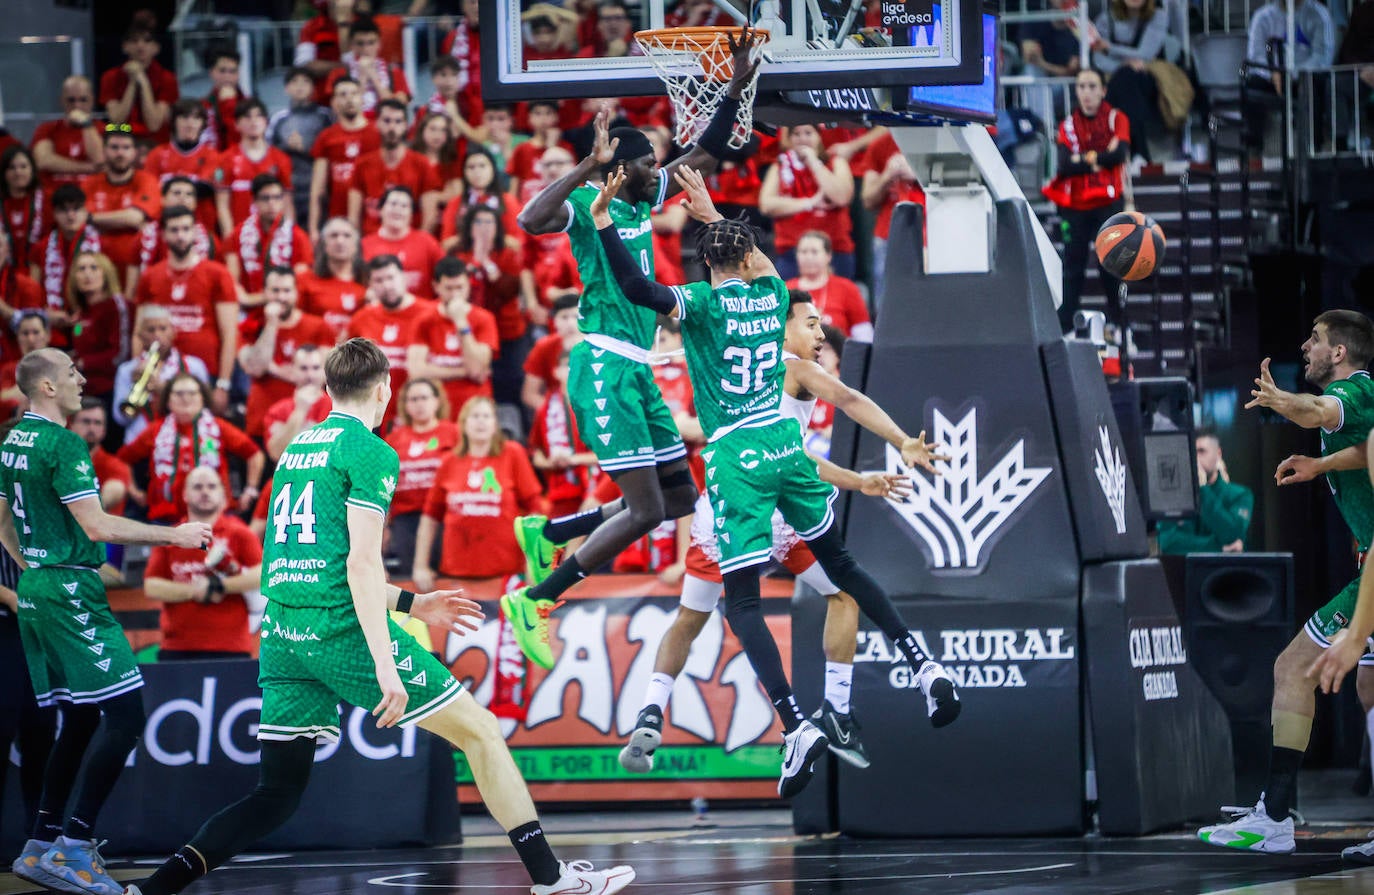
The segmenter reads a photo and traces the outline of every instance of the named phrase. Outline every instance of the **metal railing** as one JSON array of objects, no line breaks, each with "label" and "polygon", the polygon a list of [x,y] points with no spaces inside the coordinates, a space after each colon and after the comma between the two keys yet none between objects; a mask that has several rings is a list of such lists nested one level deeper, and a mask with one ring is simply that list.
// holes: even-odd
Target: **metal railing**
[{"label": "metal railing", "polygon": [[1299,71],[1296,89],[1299,100],[1294,106],[1300,113],[1295,124],[1300,130],[1300,141],[1308,159],[1331,159],[1343,157],[1374,158],[1374,127],[1365,119],[1367,101],[1374,89],[1361,79],[1361,71],[1371,67],[1357,64]]}]

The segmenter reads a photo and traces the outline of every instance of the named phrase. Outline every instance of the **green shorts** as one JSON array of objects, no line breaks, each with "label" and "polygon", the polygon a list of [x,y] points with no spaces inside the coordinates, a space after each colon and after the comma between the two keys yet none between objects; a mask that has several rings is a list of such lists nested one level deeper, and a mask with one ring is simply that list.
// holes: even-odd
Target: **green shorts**
[{"label": "green shorts", "polygon": [[[371,712],[382,698],[363,632],[351,606],[324,608],[288,608],[269,600],[262,619],[259,686],[264,690],[258,740],[290,740],[302,737],[330,741],[339,739],[338,702],[343,701]],[[459,696],[463,688],[440,662],[420,646],[414,638],[388,617],[391,651],[409,699],[400,725],[411,725],[441,709]]]},{"label": "green shorts", "polygon": [[[1304,629],[1310,638],[1323,649],[1330,648],[1332,638],[1340,631],[1347,627],[1353,617],[1358,598],[1360,579],[1358,576],[1321,608],[1306,622]],[[1360,666],[1374,666],[1374,652],[1367,651],[1360,661]],[[1370,644],[1374,644],[1373,637]]]},{"label": "green shorts", "polygon": [[647,363],[638,362],[583,341],[571,349],[569,360],[568,394],[582,441],[594,452],[602,469],[613,474],[630,469],[648,467],[685,458],[686,450],[669,409]]},{"label": "green shorts", "polygon": [[86,568],[38,567],[25,570],[17,583],[19,629],[38,705],[49,706],[59,702],[97,703],[141,687],[143,680],[129,642],[111,610],[98,571]]},{"label": "green shorts", "polygon": [[769,561],[773,540],[773,513],[775,508],[804,541],[822,535],[834,522],[833,504],[838,493],[834,486],[821,481],[816,463],[805,454],[796,420],[786,419],[763,428],[737,429],[708,444],[701,454],[706,463],[707,493],[713,507],[722,574]]}]

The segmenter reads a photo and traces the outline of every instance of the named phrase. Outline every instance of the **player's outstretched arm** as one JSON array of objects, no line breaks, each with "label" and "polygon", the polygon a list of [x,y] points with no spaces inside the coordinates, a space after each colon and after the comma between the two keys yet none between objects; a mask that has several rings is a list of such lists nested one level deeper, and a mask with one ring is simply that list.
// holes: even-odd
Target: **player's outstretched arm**
[{"label": "player's outstretched arm", "polygon": [[720,160],[731,152],[728,144],[734,129],[743,91],[753,77],[759,61],[750,61],[752,49],[758,39],[754,31],[746,27],[737,41],[731,34],[727,36],[732,59],[732,76],[726,92],[707,127],[691,150],[664,168],[668,175],[666,195],[674,195],[681,187],[674,176],[678,168],[686,166],[712,173],[717,170]]},{"label": "player's outstretched arm", "polygon": [[191,549],[204,549],[211,543],[211,525],[201,522],[187,522],[172,528],[147,524],[106,513],[98,497],[92,496],[65,505],[87,536],[95,542],[147,545],[170,545]]},{"label": "player's outstretched arm", "polygon": [[389,594],[382,557],[381,547],[384,518],[380,512],[349,505],[347,511],[349,546],[346,570],[353,605],[371,657],[382,696],[380,702],[372,711],[380,728],[394,726],[405,713],[408,696],[397,671],[391,649],[387,613]]},{"label": "player's outstretched arm", "polygon": [[677,301],[672,289],[648,280],[623,243],[609,215],[609,206],[626,178],[622,167],[607,175],[604,186],[590,207],[593,221],[614,276],[626,298],[632,303],[671,316],[677,316]]},{"label": "player's outstretched arm", "polygon": [[906,466],[918,465],[930,472],[938,474],[933,463],[949,458],[938,453],[942,446],[938,443],[926,444],[924,431],[914,438],[910,436],[873,400],[859,391],[848,386],[814,362],[797,359],[787,361],[787,372],[805,391],[830,403],[866,429],[900,450]]},{"label": "player's outstretched arm", "polygon": [[860,473],[841,466],[808,451],[807,456],[817,463],[819,476],[822,480],[844,490],[858,491],[869,496],[901,498],[908,496],[911,492],[911,482],[908,476],[878,472]]},{"label": "player's outstretched arm", "polygon": [[549,184],[529,201],[517,216],[518,225],[529,234],[536,235],[562,232],[570,225],[572,212],[565,204],[575,189],[596,175],[613,160],[619,140],[609,138],[609,108],[603,105],[594,119],[594,142],[591,152],[565,175]]},{"label": "player's outstretched arm", "polygon": [[1280,463],[1276,469],[1275,480],[1280,486],[1308,482],[1320,475],[1332,472],[1365,468],[1368,461],[1368,455],[1364,445],[1352,445],[1331,455],[1320,457],[1310,457],[1303,455],[1292,455]]},{"label": "player's outstretched arm", "polygon": [[1245,410],[1263,406],[1271,409],[1293,422],[1305,428],[1321,428],[1332,430],[1339,428],[1342,418],[1342,409],[1339,399],[1328,395],[1313,395],[1288,392],[1277,387],[1270,372],[1270,358],[1265,358],[1261,364],[1259,377],[1254,380],[1255,388],[1251,390],[1252,400],[1245,405]]},{"label": "player's outstretched arm", "polygon": [[[429,593],[415,594],[408,615],[427,624],[443,628],[461,635],[478,630],[479,624],[485,617],[481,605],[463,597],[464,591],[457,590],[437,590]],[[402,589],[389,583],[386,587],[386,604],[388,609],[397,610]]]}]

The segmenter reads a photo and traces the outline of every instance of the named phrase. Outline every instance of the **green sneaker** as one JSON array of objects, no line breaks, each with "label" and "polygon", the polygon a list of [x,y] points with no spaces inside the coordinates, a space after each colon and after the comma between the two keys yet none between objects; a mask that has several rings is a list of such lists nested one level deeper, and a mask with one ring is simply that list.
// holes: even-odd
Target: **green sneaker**
[{"label": "green sneaker", "polygon": [[526,566],[526,581],[530,586],[538,585],[547,579],[553,571],[556,546],[543,535],[543,529],[548,520],[545,515],[530,515],[517,517],[514,522],[514,531],[517,542],[525,556]]},{"label": "green sneaker", "polygon": [[553,669],[554,660],[549,641],[548,620],[550,614],[563,601],[537,600],[527,597],[528,587],[522,587],[501,597],[500,606],[510,623],[518,646],[531,661],[545,669]]}]

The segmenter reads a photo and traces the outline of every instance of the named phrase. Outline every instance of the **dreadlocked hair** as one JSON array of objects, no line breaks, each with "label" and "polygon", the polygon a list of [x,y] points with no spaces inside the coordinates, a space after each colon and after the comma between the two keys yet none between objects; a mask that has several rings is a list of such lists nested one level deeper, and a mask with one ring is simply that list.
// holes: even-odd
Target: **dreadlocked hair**
[{"label": "dreadlocked hair", "polygon": [[740,267],[749,253],[758,246],[757,235],[753,227],[741,220],[723,219],[704,226],[698,233],[696,246],[698,256],[713,269],[730,269]]}]

